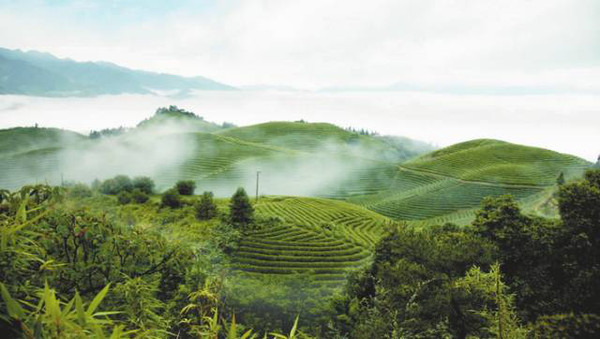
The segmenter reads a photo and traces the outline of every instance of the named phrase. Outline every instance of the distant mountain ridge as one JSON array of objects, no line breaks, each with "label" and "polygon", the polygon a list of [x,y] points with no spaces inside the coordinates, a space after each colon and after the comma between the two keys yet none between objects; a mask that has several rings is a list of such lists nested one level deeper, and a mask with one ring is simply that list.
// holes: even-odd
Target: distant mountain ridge
[{"label": "distant mountain ridge", "polygon": [[188,77],[130,69],[109,62],[79,62],[69,59],[60,59],[50,54],[33,51],[26,52],[0,48],[0,94],[16,94],[42,96],[92,96],[108,94],[150,94],[156,91],[175,91],[181,94],[194,90],[235,90],[236,88],[201,76],[193,77]]}]

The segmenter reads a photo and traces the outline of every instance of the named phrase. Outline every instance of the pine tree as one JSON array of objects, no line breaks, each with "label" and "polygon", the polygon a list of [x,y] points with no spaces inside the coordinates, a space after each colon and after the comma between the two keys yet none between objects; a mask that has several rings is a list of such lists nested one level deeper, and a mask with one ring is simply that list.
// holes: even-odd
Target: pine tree
[{"label": "pine tree", "polygon": [[204,192],[197,206],[196,210],[197,214],[197,218],[200,220],[209,220],[215,217],[217,213],[217,208],[213,200],[213,192]]},{"label": "pine tree", "polygon": [[248,196],[246,192],[243,188],[239,188],[234,194],[231,199],[230,206],[230,221],[235,225],[246,227],[247,225],[252,223],[254,210],[250,203]]},{"label": "pine tree", "polygon": [[565,179],[564,174],[562,171],[557,178],[556,181],[558,186],[565,184]]}]

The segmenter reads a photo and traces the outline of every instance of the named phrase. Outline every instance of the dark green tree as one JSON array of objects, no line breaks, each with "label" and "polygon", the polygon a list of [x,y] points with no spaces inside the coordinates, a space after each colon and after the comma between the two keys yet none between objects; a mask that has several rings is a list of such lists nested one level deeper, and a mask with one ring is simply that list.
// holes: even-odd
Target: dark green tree
[{"label": "dark green tree", "polygon": [[182,195],[193,195],[196,187],[196,183],[192,180],[181,180],[176,183],[175,187],[179,194]]},{"label": "dark green tree", "polygon": [[562,248],[555,251],[561,257],[554,259],[561,262],[562,274],[555,280],[563,282],[566,289],[562,294],[564,298],[564,304],[570,306],[566,310],[600,314],[600,291],[596,285],[600,279],[600,169],[586,171],[584,180],[564,185],[559,189],[559,211],[564,224],[562,238],[558,243]]},{"label": "dark green tree", "polygon": [[244,228],[253,222],[253,216],[254,210],[249,200],[248,196],[246,192],[243,188],[238,188],[237,190],[231,198],[230,205],[230,221],[234,224],[240,226]]},{"label": "dark green tree", "polygon": [[217,208],[214,202],[213,197],[213,192],[204,192],[200,199],[200,200],[196,208],[196,215],[199,220],[209,220],[213,218],[217,215]]},{"label": "dark green tree", "polygon": [[562,171],[557,178],[556,181],[557,185],[564,185],[566,181],[565,180],[564,174]]},{"label": "dark green tree", "polygon": [[161,201],[162,206],[165,206],[173,208],[178,208],[182,206],[182,203],[181,198],[177,190],[175,189],[170,189],[165,192],[164,192],[162,196]]},{"label": "dark green tree", "polygon": [[143,192],[147,194],[152,194],[154,190],[155,184],[153,180],[149,177],[145,176],[140,176],[142,177],[137,177],[133,179],[132,183],[134,189],[138,189]]}]

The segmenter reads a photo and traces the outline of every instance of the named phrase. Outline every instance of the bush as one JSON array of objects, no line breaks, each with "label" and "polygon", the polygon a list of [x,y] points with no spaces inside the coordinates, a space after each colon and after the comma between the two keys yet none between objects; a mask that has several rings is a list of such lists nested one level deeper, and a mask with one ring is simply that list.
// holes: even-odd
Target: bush
[{"label": "bush", "polygon": [[170,189],[163,193],[162,197],[161,202],[163,206],[167,206],[173,208],[177,208],[181,207],[182,203],[181,198],[177,190],[175,189]]},{"label": "bush", "polygon": [[92,190],[86,185],[82,183],[77,183],[79,184],[74,184],[69,190],[69,196],[75,198],[84,198],[92,196]]},{"label": "bush", "polygon": [[149,195],[145,192],[141,190],[138,188],[137,188],[133,190],[131,194],[131,197],[133,201],[139,204],[142,204],[148,201],[149,199]]},{"label": "bush", "polygon": [[179,194],[184,195],[193,195],[195,190],[196,186],[195,182],[191,180],[181,180],[176,183],[175,187]]},{"label": "bush", "polygon": [[197,206],[196,211],[196,215],[199,220],[209,220],[215,217],[217,213],[217,208],[213,200],[213,192],[204,192]]},{"label": "bush", "polygon": [[123,205],[131,203],[132,197],[131,193],[125,191],[121,191],[118,195],[117,198],[118,202]]},{"label": "bush", "polygon": [[138,177],[134,178],[132,184],[134,189],[138,189],[142,192],[148,194],[152,194],[154,190],[155,184],[153,180],[149,177],[143,176],[142,177]]}]

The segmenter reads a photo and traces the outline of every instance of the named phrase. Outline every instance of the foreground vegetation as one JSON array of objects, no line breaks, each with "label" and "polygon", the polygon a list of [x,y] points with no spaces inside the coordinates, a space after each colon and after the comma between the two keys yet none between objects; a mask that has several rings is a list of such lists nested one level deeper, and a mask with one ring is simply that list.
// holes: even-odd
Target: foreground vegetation
[{"label": "foreground vegetation", "polygon": [[[417,228],[387,221],[374,213],[346,203],[319,199],[291,198],[262,198],[253,204],[242,189],[231,200],[214,198],[208,192],[199,197],[190,194],[190,183],[181,182],[171,192],[178,204],[171,204],[162,196],[141,191],[151,186],[147,179],[115,178],[92,189],[81,185],[65,188],[29,185],[15,192],[2,191],[0,252],[1,330],[5,337],[200,337],[204,338],[266,336],[290,332],[288,337],[363,338],[496,337],[500,338],[551,337],[596,338],[600,332],[600,295],[595,285],[600,277],[600,170],[588,171],[584,180],[563,184],[557,195],[561,219],[547,219],[525,215],[511,196],[485,199],[472,225],[463,228],[450,224],[427,228]],[[147,201],[121,201],[120,195],[138,191],[148,196]],[[100,188],[112,186],[111,194],[101,193]]]}]

